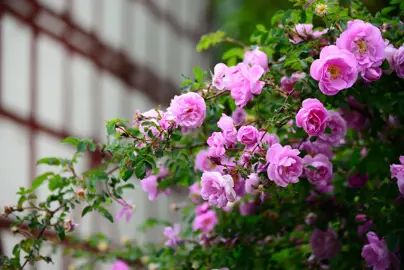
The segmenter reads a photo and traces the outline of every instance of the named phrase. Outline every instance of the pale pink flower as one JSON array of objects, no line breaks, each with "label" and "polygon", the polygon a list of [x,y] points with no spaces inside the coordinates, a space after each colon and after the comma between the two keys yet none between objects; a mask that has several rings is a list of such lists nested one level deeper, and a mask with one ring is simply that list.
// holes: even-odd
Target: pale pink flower
[{"label": "pale pink flower", "polygon": [[152,175],[140,181],[142,189],[146,192],[149,193],[148,198],[150,200],[156,200],[159,194],[164,193],[167,195],[171,194],[170,189],[163,190],[159,190],[158,187],[158,176],[154,175]]},{"label": "pale pink flower", "polygon": [[275,144],[268,149],[266,157],[269,164],[267,171],[268,176],[270,180],[274,181],[278,186],[285,187],[291,183],[297,183],[303,171],[303,164],[302,159],[298,156],[300,152],[296,149],[292,149],[289,145],[283,147],[279,144]]},{"label": "pale pink flower", "polygon": [[310,183],[317,185],[326,185],[332,181],[333,175],[333,165],[326,156],[322,154],[317,154],[314,158],[307,154],[303,159],[304,166],[304,171],[305,175]]},{"label": "pale pink flower", "polygon": [[111,269],[112,270],[128,270],[130,269],[128,265],[123,261],[119,260],[117,260],[113,265]]},{"label": "pale pink flower", "polygon": [[192,92],[188,92],[179,96],[175,96],[172,100],[170,106],[172,114],[174,117],[176,122],[181,126],[188,128],[195,128],[201,126],[206,116],[206,105],[204,100],[201,96],[196,93]]},{"label": "pale pink flower", "polygon": [[180,230],[180,224],[174,224],[174,226],[172,227],[165,227],[163,234],[168,238],[164,245],[173,248],[175,248],[179,242],[180,243],[182,241],[180,237],[179,238]]},{"label": "pale pink flower", "polygon": [[313,136],[317,136],[323,134],[326,126],[327,115],[327,111],[319,100],[312,98],[310,98],[303,101],[302,107],[299,111],[296,116],[296,123],[298,127],[302,127],[307,133],[308,135]]},{"label": "pale pink flower", "polygon": [[266,73],[268,70],[268,59],[266,53],[265,54],[262,50],[261,52],[258,47],[251,51],[246,51],[244,55],[244,59],[243,61],[244,63],[252,66],[257,65],[261,66],[264,70]]},{"label": "pale pink flower", "polygon": [[259,133],[257,129],[253,126],[242,126],[238,131],[237,136],[237,140],[248,147],[251,147],[257,144],[259,137]]},{"label": "pale pink flower", "polygon": [[329,31],[326,29],[322,31],[314,31],[313,33],[313,25],[311,24],[296,24],[291,34],[291,38],[290,41],[295,44],[302,43],[300,42],[305,41],[312,40],[318,38]]},{"label": "pale pink flower", "polygon": [[204,172],[201,179],[201,184],[202,188],[201,191],[201,195],[204,200],[208,200],[210,204],[219,208],[225,207],[228,202],[234,202],[236,198],[236,193],[234,189],[234,183],[233,178],[229,175],[222,175],[218,172]]},{"label": "pale pink flower", "polygon": [[224,88],[224,78],[228,68],[225,64],[221,63],[219,63],[215,65],[214,70],[214,74],[212,78],[212,84],[216,89],[221,90]]},{"label": "pale pink flower", "polygon": [[226,140],[221,132],[213,132],[211,136],[208,138],[207,143],[209,146],[209,155],[212,157],[222,157],[225,155],[226,149],[225,151]]},{"label": "pale pink flower", "polygon": [[212,170],[215,166],[210,160],[209,157],[209,153],[210,151],[206,149],[199,151],[195,158],[195,169],[202,171],[208,171]]},{"label": "pale pink flower", "polygon": [[119,212],[116,214],[115,218],[118,222],[119,221],[125,216],[125,219],[127,223],[129,222],[132,217],[135,208],[134,205],[130,205],[130,202],[126,202],[120,199],[118,199],[117,202],[122,206]]},{"label": "pale pink flower", "polygon": [[200,230],[204,233],[208,233],[214,229],[218,222],[218,218],[217,217],[216,212],[212,211],[213,210],[209,210],[197,216],[196,216],[193,223],[193,230],[195,231]]},{"label": "pale pink flower", "polygon": [[369,243],[365,245],[362,249],[361,255],[366,261],[369,267],[373,267],[374,270],[382,270],[389,269],[390,263],[390,256],[386,241],[383,238],[382,240],[373,232],[368,232],[366,236]]},{"label": "pale pink flower", "polygon": [[222,130],[222,134],[226,142],[225,146],[230,147],[237,144],[237,131],[234,124],[233,119],[225,114],[222,114],[222,115],[218,122],[218,127]]}]

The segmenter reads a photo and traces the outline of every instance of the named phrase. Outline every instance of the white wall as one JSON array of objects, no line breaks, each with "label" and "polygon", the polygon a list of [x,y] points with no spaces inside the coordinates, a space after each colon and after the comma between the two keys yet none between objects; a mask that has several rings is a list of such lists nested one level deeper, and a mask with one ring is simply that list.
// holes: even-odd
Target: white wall
[{"label": "white wall", "polygon": [[[82,137],[95,137],[105,140],[105,120],[121,117],[131,119],[135,110],[145,111],[157,105],[146,95],[137,89],[131,89],[111,74],[100,70],[88,59],[76,54],[70,54],[62,44],[44,35],[38,35],[36,51],[37,58],[36,97],[34,118],[43,125],[59,131],[64,130],[75,136]],[[178,34],[170,25],[157,18],[151,13],[146,4],[139,0],[73,0],[73,20],[89,32],[94,28],[101,41],[117,49],[125,50],[136,64],[148,67],[163,79],[167,79],[179,86],[181,79],[181,72],[191,76],[193,65],[207,66],[207,58],[197,54],[195,50],[195,41]],[[60,144],[60,138],[38,131],[31,137],[29,127],[16,123],[9,119],[0,116],[0,178],[2,182],[0,193],[0,207],[17,202],[15,193],[19,186],[28,186],[30,182],[30,139],[32,141],[36,159],[46,156],[58,156],[70,158],[74,152],[71,148]],[[18,21],[6,13],[1,21],[1,54],[2,86],[0,107],[8,112],[15,114],[25,120],[29,120],[31,109],[30,67],[32,34],[30,27]],[[127,198],[132,200],[137,207],[131,223],[110,224],[95,214],[89,215],[80,221],[80,208],[72,214],[80,225],[77,232],[80,236],[85,237],[100,230],[118,242],[123,238],[134,238],[140,243],[163,240],[161,230],[155,230],[145,235],[140,233],[135,229],[148,217],[155,216],[173,221],[178,220],[178,216],[169,211],[169,204],[180,199],[161,197],[155,202],[149,202],[146,195],[136,181],[136,190],[127,193]],[[204,23],[207,1],[195,0],[144,0],[153,1],[161,10],[174,18],[183,27],[198,32]],[[40,3],[59,13],[65,11],[67,0],[39,0]],[[60,253],[54,260],[56,265],[40,265],[39,269],[62,269],[62,257]],[[69,98],[66,99],[64,75],[66,71],[64,67],[65,61],[69,61],[70,79],[68,83]],[[94,3],[100,4],[103,11],[100,24],[95,20]],[[8,233],[5,239],[5,249],[9,251],[16,240]],[[86,156],[78,169],[85,170],[90,158]],[[123,19],[129,12],[131,25],[123,25]],[[46,196],[47,192],[46,188],[42,188],[37,192],[40,197]],[[37,175],[49,169],[42,166],[37,168]],[[67,106],[71,106],[70,114],[66,120]],[[119,211],[119,206],[113,205],[114,212]],[[130,32],[125,33],[123,28]]]}]

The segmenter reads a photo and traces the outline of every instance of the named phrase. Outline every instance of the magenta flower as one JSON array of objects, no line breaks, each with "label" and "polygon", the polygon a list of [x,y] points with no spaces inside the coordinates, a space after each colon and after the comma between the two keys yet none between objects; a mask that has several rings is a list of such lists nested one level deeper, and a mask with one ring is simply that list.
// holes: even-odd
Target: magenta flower
[{"label": "magenta flower", "polygon": [[169,107],[163,115],[161,120],[159,120],[159,124],[163,130],[168,130],[171,128],[177,128],[178,126],[179,125],[175,122],[175,118],[172,112],[170,107]]},{"label": "magenta flower", "polygon": [[369,221],[364,222],[362,225],[358,226],[357,232],[359,237],[361,237],[368,231],[372,228],[373,224],[372,220],[367,220]]},{"label": "magenta flower", "polygon": [[222,134],[226,142],[226,147],[230,147],[237,144],[237,131],[234,124],[233,119],[225,114],[222,114],[222,115],[218,122],[218,127],[222,130]]},{"label": "magenta flower", "polygon": [[333,155],[332,149],[330,144],[326,142],[321,140],[317,140],[313,142],[312,143],[309,139],[302,143],[300,149],[304,150],[308,152],[312,155],[323,154],[329,158],[330,159],[332,159]]},{"label": "magenta flower", "polygon": [[245,216],[254,214],[256,207],[256,206],[253,200],[249,200],[248,202],[241,202],[239,206],[239,211],[241,216]]},{"label": "magenta flower", "polygon": [[368,176],[366,175],[360,175],[360,174],[356,172],[352,176],[350,172],[348,175],[347,182],[349,187],[354,188],[362,188],[368,181]]},{"label": "magenta flower", "polygon": [[400,156],[400,158],[399,159],[401,164],[394,164],[390,165],[391,178],[397,178],[398,181],[397,182],[399,189],[400,193],[404,195],[404,156]]},{"label": "magenta flower", "polygon": [[310,155],[306,155],[303,159],[304,166],[304,173],[307,178],[309,182],[315,185],[326,185],[332,180],[333,176],[333,165],[326,156],[322,154],[318,154],[313,159]]},{"label": "magenta flower", "polygon": [[126,203],[126,202],[120,199],[118,199],[117,202],[122,206],[119,212],[116,214],[115,218],[118,222],[119,221],[125,216],[125,219],[127,223],[129,222],[134,212],[135,207],[136,206],[128,204],[131,202]]},{"label": "magenta flower", "polygon": [[172,227],[165,227],[163,234],[169,239],[163,244],[166,246],[173,248],[175,248],[179,242],[180,243],[182,241],[180,237],[179,238],[180,230],[180,224],[174,224],[174,226]]},{"label": "magenta flower", "polygon": [[317,136],[323,134],[326,126],[327,115],[327,111],[319,100],[311,98],[303,100],[302,107],[299,111],[296,116],[296,123],[298,127],[302,127],[307,133],[308,135],[313,136]]},{"label": "magenta flower", "polygon": [[225,64],[221,63],[219,63],[215,65],[214,69],[214,73],[212,79],[212,84],[216,89],[221,90],[224,88],[224,78],[228,68]]},{"label": "magenta flower", "polygon": [[310,67],[310,74],[315,80],[319,81],[319,89],[326,95],[335,95],[343,89],[349,88],[356,82],[358,74],[356,57],[352,53],[346,50],[340,49],[333,45],[331,45],[323,48],[320,54],[320,59],[315,60]]},{"label": "magenta flower", "polygon": [[358,102],[351,96],[346,99],[346,101],[349,106],[349,108],[345,108],[340,110],[340,112],[345,120],[347,124],[347,127],[352,129],[359,130],[360,130],[364,128],[369,124],[369,119],[360,111],[364,111],[365,106],[362,104]]},{"label": "magenta flower", "polygon": [[398,77],[403,78],[404,78],[404,46],[401,46],[395,53],[393,57],[393,66],[396,72]]},{"label": "magenta flower", "polygon": [[210,208],[209,203],[206,202],[200,205],[196,206],[195,213],[196,211],[196,215],[201,215],[205,213],[209,210],[210,210]]},{"label": "magenta flower", "polygon": [[232,118],[235,124],[240,125],[246,121],[247,115],[244,109],[238,107],[232,114]]},{"label": "magenta flower", "polygon": [[333,145],[336,145],[340,143],[341,139],[345,137],[347,129],[347,125],[345,120],[343,119],[339,113],[335,111],[329,110],[327,113],[326,127],[330,129],[331,130],[331,134],[325,133],[322,134],[318,137],[322,140]]},{"label": "magenta flower", "polygon": [[195,231],[200,230],[204,233],[208,233],[214,229],[218,222],[218,220],[217,216],[215,212],[211,210],[209,210],[205,212],[196,216],[193,223],[193,230]]},{"label": "magenta flower", "polygon": [[128,270],[130,269],[128,265],[124,262],[120,260],[117,260],[113,265],[111,269],[112,270]]},{"label": "magenta flower", "polygon": [[253,173],[252,174],[251,173],[247,179],[246,178],[245,185],[245,189],[246,193],[251,194],[256,194],[258,193],[258,189],[260,182],[258,175],[259,174]]},{"label": "magenta flower", "polygon": [[222,175],[218,172],[204,172],[201,179],[201,184],[202,188],[201,191],[201,195],[204,200],[208,200],[210,205],[217,206],[215,207],[221,208],[226,206],[228,202],[234,202],[236,198],[236,194],[234,189],[234,185],[233,178],[229,175]]},{"label": "magenta flower", "polygon": [[174,117],[176,122],[181,126],[188,128],[195,128],[201,126],[206,116],[206,105],[204,99],[199,95],[193,92],[189,92],[179,96],[175,96],[170,105],[171,111]]},{"label": "magenta flower", "polygon": [[253,126],[242,126],[238,131],[237,136],[237,140],[248,147],[252,147],[252,146],[256,145],[259,139],[259,133],[257,129]]},{"label": "magenta flower", "polygon": [[268,68],[268,59],[266,53],[265,54],[262,50],[261,52],[258,47],[251,51],[246,51],[244,55],[244,59],[243,62],[251,66],[257,65],[262,67],[266,73],[269,69]]},{"label": "magenta flower", "polygon": [[385,43],[379,29],[371,24],[360,20],[353,20],[348,22],[348,29],[342,33],[336,42],[337,47],[342,50],[346,50],[352,53],[357,60],[357,68],[359,72],[361,72],[368,68],[380,66],[385,58],[384,49],[385,51]]},{"label": "magenta flower", "polygon": [[275,144],[268,149],[266,157],[269,164],[267,172],[269,179],[273,181],[278,185],[282,187],[286,187],[290,183],[297,183],[303,171],[303,164],[302,159],[298,156],[300,152],[296,149],[292,149],[289,145],[283,147],[279,144]]},{"label": "magenta flower", "polygon": [[164,191],[158,189],[158,176],[152,175],[140,181],[142,189],[146,192],[149,193],[148,198],[148,199],[152,201],[157,199],[158,195],[159,195],[162,193],[166,193],[164,194],[168,195],[171,193],[169,189],[167,189]]},{"label": "magenta flower", "polygon": [[294,28],[294,30],[291,34],[291,38],[290,41],[295,44],[302,43],[300,42],[305,41],[312,40],[318,38],[329,31],[326,29],[322,31],[314,31],[313,33],[313,25],[311,24],[296,24]]},{"label": "magenta flower", "polygon": [[380,270],[389,269],[390,263],[390,257],[386,242],[384,239],[380,240],[376,233],[372,232],[368,232],[366,236],[369,243],[365,245],[362,249],[361,255],[366,261],[369,267],[374,267],[372,268],[376,270]]},{"label": "magenta flower", "polygon": [[212,157],[221,157],[225,155],[226,149],[225,151],[226,140],[221,132],[213,132],[211,136],[208,138],[207,143],[209,146],[209,155]]},{"label": "magenta flower", "polygon": [[244,63],[239,63],[238,65],[229,68],[226,73],[225,83],[225,87],[231,91],[231,95],[235,101],[235,104],[241,108],[245,106],[249,101],[253,99],[253,95],[257,95],[260,94],[265,83],[262,81],[260,81],[261,76],[263,75],[265,71],[261,66],[257,65],[250,67]]},{"label": "magenta flower", "polygon": [[340,252],[341,246],[340,242],[339,242],[337,233],[330,227],[326,232],[316,228],[312,233],[310,240],[310,244],[312,248],[313,254],[317,259],[329,259],[336,256]]},{"label": "magenta flower", "polygon": [[378,67],[370,67],[372,68],[368,68],[361,72],[361,75],[365,82],[370,83],[374,81],[376,81],[380,79],[382,74],[382,69]]},{"label": "magenta flower", "polygon": [[200,150],[196,156],[195,159],[195,169],[202,171],[209,171],[213,169],[215,165],[212,163],[208,157],[209,157],[209,150],[205,150]]},{"label": "magenta flower", "polygon": [[200,183],[198,182],[196,182],[190,186],[189,187],[189,195],[194,203],[197,203],[199,198],[201,194],[201,190]]},{"label": "magenta flower", "polygon": [[305,78],[306,74],[307,73],[301,72],[294,72],[290,78],[285,76],[281,78],[280,84],[282,85],[280,87],[282,91],[289,94],[290,93],[294,90],[295,84],[304,78]]}]

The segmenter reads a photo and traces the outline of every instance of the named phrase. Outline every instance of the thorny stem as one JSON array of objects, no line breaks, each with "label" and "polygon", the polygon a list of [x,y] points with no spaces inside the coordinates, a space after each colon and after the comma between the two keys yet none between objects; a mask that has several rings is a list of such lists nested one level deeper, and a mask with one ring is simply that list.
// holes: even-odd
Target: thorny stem
[{"label": "thorny stem", "polygon": [[215,94],[206,98],[205,99],[205,100],[209,100],[222,95],[227,94],[225,93],[229,92],[229,90],[222,90]]}]

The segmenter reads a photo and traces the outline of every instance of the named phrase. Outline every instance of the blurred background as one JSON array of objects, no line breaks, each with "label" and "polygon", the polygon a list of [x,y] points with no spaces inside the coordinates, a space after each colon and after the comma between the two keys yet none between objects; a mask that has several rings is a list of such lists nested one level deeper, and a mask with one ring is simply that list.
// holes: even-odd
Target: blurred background
[{"label": "blurred background", "polygon": [[[35,176],[50,168],[35,166],[35,161],[44,156],[72,157],[75,149],[59,144],[67,136],[87,138],[100,142],[106,141],[105,120],[117,118],[131,119],[135,110],[144,111],[159,105],[165,107],[173,96],[179,92],[181,75],[192,76],[192,67],[212,68],[220,59],[219,54],[229,45],[223,45],[208,53],[198,54],[194,48],[202,34],[220,29],[236,39],[248,43],[249,35],[258,23],[269,26],[271,16],[277,10],[292,7],[288,1],[240,0],[1,0],[0,5],[0,160],[0,208],[16,203],[16,192],[20,186],[30,186]],[[163,241],[161,229],[152,230],[144,235],[135,229],[149,217],[157,217],[171,221],[179,220],[178,216],[169,209],[169,203],[184,200],[184,195],[177,194],[168,198],[163,196],[154,202],[148,201],[147,195],[139,188],[125,196],[133,201],[137,208],[131,223],[110,223],[96,213],[80,219],[81,208],[74,211],[72,218],[80,224],[76,232],[82,239],[96,232],[103,232],[118,243],[127,238],[135,238],[139,244]],[[12,247],[17,240],[8,230],[9,224],[8,220],[0,219],[0,252],[10,255]],[[68,256],[63,256],[60,248],[54,265],[38,264],[35,269],[68,269],[72,261]],[[85,156],[81,163],[80,171],[95,167],[101,162],[100,152]],[[46,188],[37,190],[38,197],[46,197]],[[371,4],[375,7],[386,2],[374,0]]]}]

